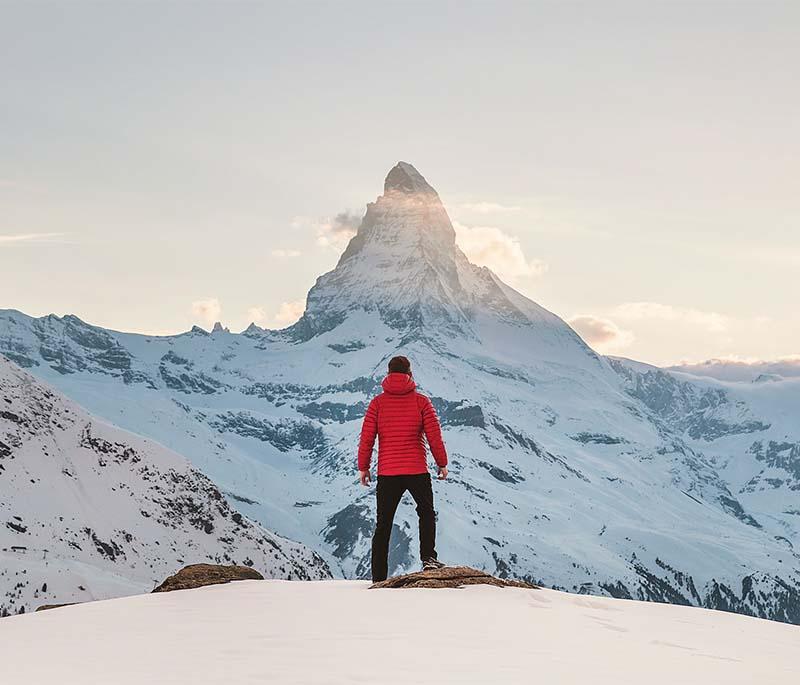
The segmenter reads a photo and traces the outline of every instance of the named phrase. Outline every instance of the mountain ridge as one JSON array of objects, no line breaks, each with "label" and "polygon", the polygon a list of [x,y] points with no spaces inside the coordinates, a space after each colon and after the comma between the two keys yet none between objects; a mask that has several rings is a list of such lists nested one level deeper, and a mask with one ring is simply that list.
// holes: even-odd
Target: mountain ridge
[{"label": "mountain ridge", "polygon": [[291,578],[323,578],[330,575],[324,562],[302,546],[269,533],[234,510],[213,483],[193,469],[182,458],[157,444],[98,420],[0,356],[0,484],[3,494],[0,509],[0,616],[31,610],[38,604],[76,602],[142,592],[189,559],[255,565],[269,576]]}]

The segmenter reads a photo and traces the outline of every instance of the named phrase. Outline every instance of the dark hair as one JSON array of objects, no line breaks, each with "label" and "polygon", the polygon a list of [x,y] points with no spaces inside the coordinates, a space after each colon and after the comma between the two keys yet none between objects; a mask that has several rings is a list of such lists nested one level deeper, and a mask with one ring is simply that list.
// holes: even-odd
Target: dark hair
[{"label": "dark hair", "polygon": [[389,373],[403,373],[411,376],[411,362],[404,356],[394,356],[389,362],[388,367]]}]

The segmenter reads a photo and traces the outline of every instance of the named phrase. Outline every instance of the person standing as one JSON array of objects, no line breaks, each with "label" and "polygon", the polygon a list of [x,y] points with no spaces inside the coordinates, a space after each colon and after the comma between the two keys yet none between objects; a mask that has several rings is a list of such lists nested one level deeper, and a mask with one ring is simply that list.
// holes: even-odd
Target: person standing
[{"label": "person standing", "polygon": [[373,582],[385,580],[388,574],[388,550],[395,512],[404,493],[408,490],[416,503],[419,522],[420,556],[424,571],[445,566],[438,560],[435,548],[436,523],[431,478],[428,470],[425,438],[438,468],[438,478],[443,481],[448,475],[448,459],[437,414],[429,398],[417,392],[409,360],[401,355],[390,359],[387,375],[382,382],[383,392],[371,400],[363,420],[358,453],[358,467],[361,485],[369,486],[372,455],[376,436],[378,440],[377,478],[377,522],[372,541],[371,565]]}]

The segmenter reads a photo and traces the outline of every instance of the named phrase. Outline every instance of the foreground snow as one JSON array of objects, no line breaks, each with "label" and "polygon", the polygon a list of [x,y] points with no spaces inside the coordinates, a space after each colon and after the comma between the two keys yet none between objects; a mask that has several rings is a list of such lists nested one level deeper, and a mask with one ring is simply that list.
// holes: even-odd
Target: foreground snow
[{"label": "foreground snow", "polygon": [[480,683],[711,683],[796,683],[800,677],[800,627],[737,615],[687,607],[571,595],[548,590],[517,590],[478,586],[457,590],[369,590],[363,581],[290,582],[286,581],[248,581],[196,590],[122,598],[0,620],[0,661],[7,682],[33,684],[55,682],[62,684],[221,683]]}]

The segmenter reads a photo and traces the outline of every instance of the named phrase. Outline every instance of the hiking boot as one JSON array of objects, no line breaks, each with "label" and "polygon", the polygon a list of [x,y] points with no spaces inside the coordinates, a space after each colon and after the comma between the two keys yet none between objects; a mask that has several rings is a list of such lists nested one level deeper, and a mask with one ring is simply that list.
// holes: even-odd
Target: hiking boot
[{"label": "hiking boot", "polygon": [[433,570],[443,568],[447,565],[434,558],[423,560],[422,565],[422,570],[425,571]]}]

